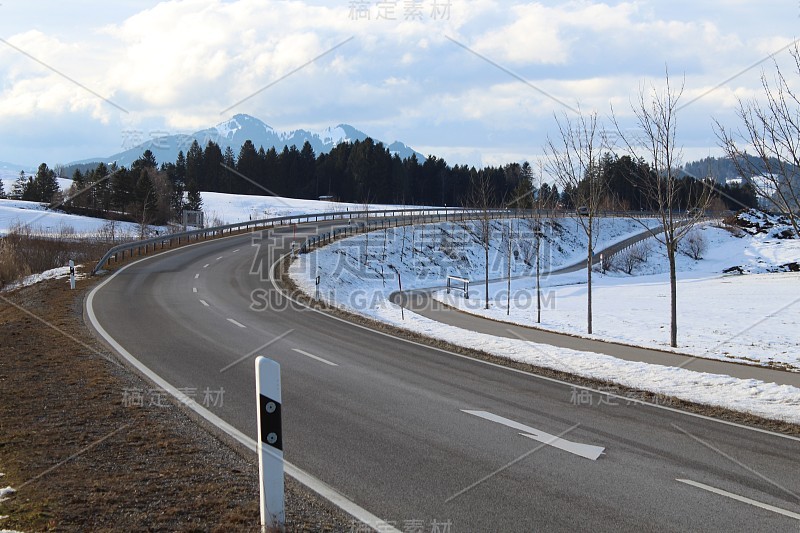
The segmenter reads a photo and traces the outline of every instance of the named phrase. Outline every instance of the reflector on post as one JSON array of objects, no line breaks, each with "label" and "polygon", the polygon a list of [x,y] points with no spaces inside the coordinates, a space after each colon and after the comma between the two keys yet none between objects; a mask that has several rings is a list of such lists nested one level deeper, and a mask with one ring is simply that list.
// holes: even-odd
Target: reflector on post
[{"label": "reflector on post", "polygon": [[280,365],[276,362],[259,355],[255,360],[257,404],[259,475],[261,498],[260,507],[262,528],[283,528],[285,522],[283,446],[281,423],[281,400]]}]

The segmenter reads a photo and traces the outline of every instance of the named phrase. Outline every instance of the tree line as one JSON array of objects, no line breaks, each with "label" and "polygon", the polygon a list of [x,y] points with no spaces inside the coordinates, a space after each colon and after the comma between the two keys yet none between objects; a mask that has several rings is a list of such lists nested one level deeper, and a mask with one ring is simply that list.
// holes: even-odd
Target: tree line
[{"label": "tree line", "polygon": [[[74,170],[71,187],[65,197],[58,188],[57,172],[42,163],[33,177],[22,174],[14,184],[10,197],[47,203],[73,213],[151,224],[164,224],[179,220],[184,209],[198,210],[202,208],[201,191],[254,195],[271,195],[308,199],[330,196],[341,201],[370,204],[463,206],[469,204],[470,191],[476,183],[486,183],[490,195],[485,202],[494,207],[568,209],[580,208],[581,190],[589,181],[566,185],[550,184],[537,177],[528,162],[478,169],[464,165],[449,166],[444,159],[432,155],[421,161],[414,155],[403,160],[380,143],[369,139],[339,144],[328,153],[316,154],[307,141],[302,148],[285,146],[282,150],[257,148],[247,140],[236,155],[230,147],[223,150],[211,140],[203,149],[195,140],[186,153],[179,152],[176,161],[159,163],[149,149],[128,168],[101,163],[86,171]],[[604,153],[598,167],[606,191],[602,208],[608,210],[650,210],[654,207],[631,178],[651,171],[645,161]],[[737,209],[758,204],[755,192],[747,182],[741,186],[714,183],[719,209]],[[704,187],[704,182],[686,174],[677,182],[680,190],[688,199]]]}]

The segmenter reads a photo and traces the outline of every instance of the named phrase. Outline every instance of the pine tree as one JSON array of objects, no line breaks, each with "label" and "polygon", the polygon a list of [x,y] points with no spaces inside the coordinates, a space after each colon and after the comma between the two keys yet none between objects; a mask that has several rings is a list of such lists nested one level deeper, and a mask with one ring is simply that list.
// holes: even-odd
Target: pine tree
[{"label": "pine tree", "polygon": [[198,189],[202,188],[205,182],[205,178],[203,175],[203,151],[196,139],[190,147],[186,155],[186,164],[185,181],[188,191],[188,184],[193,181],[198,188]]},{"label": "pine tree", "polygon": [[157,162],[154,155],[150,149],[144,151],[142,155],[132,163],[131,168],[132,171],[139,171],[145,168],[157,168]]},{"label": "pine tree", "polygon": [[78,168],[73,172],[72,183],[67,193],[67,197],[65,203],[72,207],[81,208],[85,208],[88,196],[87,192],[82,190],[85,188],[85,179],[83,174]]},{"label": "pine tree", "polygon": [[0,180],[0,199],[5,199],[6,197],[5,191],[4,190],[4,186],[2,180]]},{"label": "pine tree", "polygon": [[12,186],[11,195],[12,199],[22,199],[25,193],[27,182],[28,180],[26,176],[24,171],[20,171],[19,177],[17,178]]},{"label": "pine tree", "polygon": [[205,181],[199,183],[201,189],[206,191],[215,192],[228,192],[222,190],[221,184],[223,171],[223,155],[219,145],[212,141],[209,141],[203,153],[202,175],[205,177]]},{"label": "pine tree", "polygon": [[138,179],[137,175],[124,168],[114,174],[111,180],[111,202],[114,208],[123,212],[129,212],[136,202],[136,187]]},{"label": "pine tree", "polygon": [[[114,178],[106,178],[109,174],[109,169],[102,161],[94,170],[91,178],[87,177],[87,182],[92,184],[91,190],[91,204],[93,208],[107,212],[111,209],[112,193],[112,181]],[[111,172],[116,171],[116,162],[111,165]]]},{"label": "pine tree", "polygon": [[56,176],[56,174],[53,170],[49,169],[47,165],[43,163],[40,166],[38,170],[36,179],[39,183],[38,188],[39,188],[40,198],[42,202],[50,202],[54,200],[55,196],[61,192]]},{"label": "pine tree", "polygon": [[179,183],[183,186],[185,184],[186,174],[186,159],[182,150],[178,152],[178,153],[175,165],[175,170],[174,183]]},{"label": "pine tree", "polygon": [[[247,139],[242,146],[237,161],[236,168],[237,172],[251,180],[255,179],[258,173],[259,165],[259,159],[258,154],[251,140]],[[238,180],[247,182],[241,184],[241,190],[249,194],[263,194],[262,190],[245,180]]]},{"label": "pine tree", "polygon": [[140,172],[135,191],[137,204],[141,209],[143,216],[146,215],[154,210],[157,204],[156,192],[148,170],[143,168]]},{"label": "pine tree", "polygon": [[225,165],[230,168],[235,168],[236,161],[234,153],[231,147],[229,145],[225,150],[223,156],[223,161]]},{"label": "pine tree", "polygon": [[184,208],[190,210],[198,211],[202,209],[202,199],[199,187],[196,182],[196,181],[192,180],[187,182],[186,186],[187,196],[187,201]]}]

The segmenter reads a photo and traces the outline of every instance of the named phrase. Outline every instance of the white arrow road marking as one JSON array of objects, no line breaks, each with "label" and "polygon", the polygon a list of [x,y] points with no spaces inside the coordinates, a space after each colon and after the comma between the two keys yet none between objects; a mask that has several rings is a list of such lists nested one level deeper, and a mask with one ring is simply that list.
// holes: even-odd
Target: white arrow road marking
[{"label": "white arrow road marking", "polygon": [[462,410],[462,412],[516,429],[523,432],[520,435],[545,444],[591,460],[596,460],[604,453],[604,447],[572,442],[503,417],[484,411],[480,411]]},{"label": "white arrow road marking", "polygon": [[701,483],[686,479],[676,479],[676,481],[686,484],[723,496],[745,503],[755,506],[795,519],[800,520],[800,514],[795,513],[790,511],[767,504],[754,500],[710,486]]},{"label": "white arrow road marking", "polygon": [[332,366],[340,366],[337,364],[332,362],[312,354],[302,350],[298,349],[294,349],[292,350],[296,352],[326,364]]}]

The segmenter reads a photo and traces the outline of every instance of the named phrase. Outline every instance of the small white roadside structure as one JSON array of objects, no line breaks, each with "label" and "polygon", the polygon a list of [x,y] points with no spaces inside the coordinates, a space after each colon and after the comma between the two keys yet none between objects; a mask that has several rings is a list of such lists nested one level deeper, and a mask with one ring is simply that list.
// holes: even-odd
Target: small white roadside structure
[{"label": "small white roadside structure", "polygon": [[455,276],[451,276],[447,275],[447,294],[450,294],[451,289],[462,290],[464,293],[465,300],[469,298],[469,286],[470,280],[465,278]]}]

